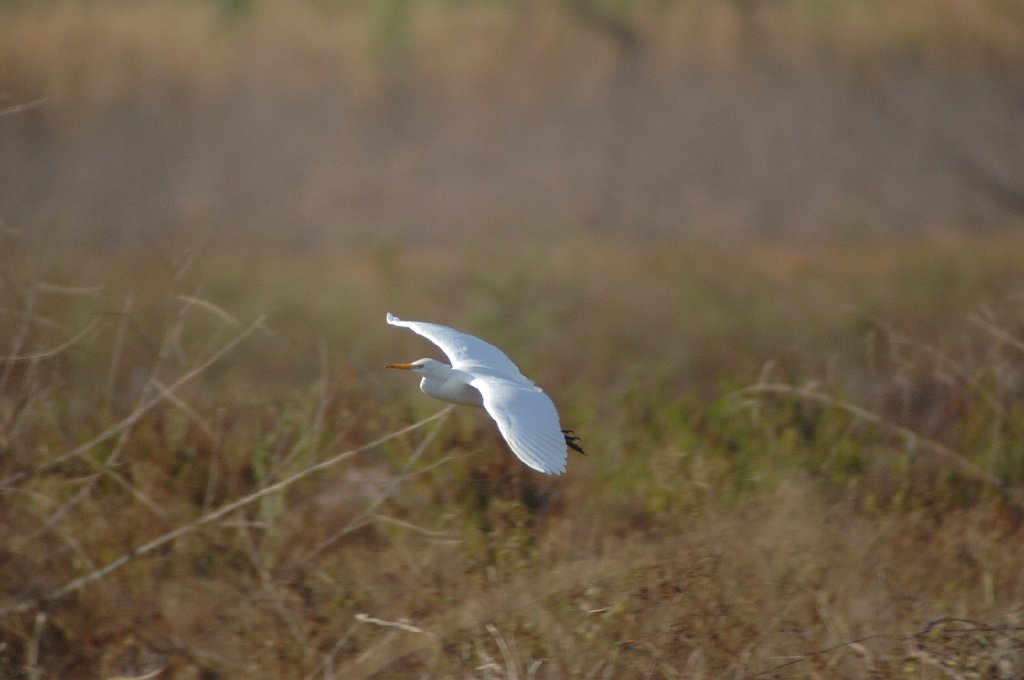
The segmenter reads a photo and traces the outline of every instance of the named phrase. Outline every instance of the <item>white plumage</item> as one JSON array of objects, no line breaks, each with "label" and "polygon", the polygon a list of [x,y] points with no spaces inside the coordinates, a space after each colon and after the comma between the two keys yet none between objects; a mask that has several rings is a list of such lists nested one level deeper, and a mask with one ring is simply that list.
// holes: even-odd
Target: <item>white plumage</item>
[{"label": "white plumage", "polygon": [[448,358],[452,365],[425,358],[408,364],[389,364],[389,368],[409,370],[423,377],[419,386],[423,392],[438,399],[466,405],[482,406],[495,421],[503,437],[516,456],[531,468],[547,474],[562,474],[566,471],[567,446],[583,453],[572,431],[562,430],[554,403],[542,390],[520,372],[517,366],[498,348],[478,338],[439,324],[402,320],[388,312],[387,323],[406,327],[437,345]]}]

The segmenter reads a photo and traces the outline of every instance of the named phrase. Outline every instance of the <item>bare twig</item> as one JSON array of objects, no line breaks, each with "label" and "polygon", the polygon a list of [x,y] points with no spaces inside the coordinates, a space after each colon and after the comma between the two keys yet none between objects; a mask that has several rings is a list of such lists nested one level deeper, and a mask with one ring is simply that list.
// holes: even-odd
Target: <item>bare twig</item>
[{"label": "bare twig", "polygon": [[[376,498],[359,514],[350,520],[346,525],[326,539],[321,542],[297,562],[299,564],[306,563],[324,550],[337,543],[340,539],[371,521],[376,509],[389,498],[407,478],[405,474],[388,481],[385,491]],[[410,469],[421,456],[440,428],[434,428],[424,437],[405,465],[405,469]],[[441,418],[451,412],[453,406],[449,405],[434,417]]]},{"label": "bare twig", "polygon": [[159,394],[146,400],[124,419],[82,444],[30,470],[18,472],[0,481],[0,489],[12,485],[73,458],[77,457],[134,425],[146,413],[155,406],[165,400],[184,384],[194,379],[232,350],[257,329],[262,327],[265,318],[261,316],[212,355],[173,382],[169,387],[159,389]]},{"label": "bare twig", "polygon": [[413,633],[423,633],[427,632],[422,627],[407,619],[389,620],[384,619],[363,613],[356,613],[354,616],[355,620],[361,623],[375,625],[381,627],[391,628]]},{"label": "bare twig", "polygon": [[310,650],[308,639],[292,612],[288,609],[265,564],[249,529],[249,524],[245,519],[244,514],[240,512],[241,521],[237,522],[237,528],[248,553],[251,564],[259,579],[263,589],[272,606],[300,649]]},{"label": "bare twig", "polygon": [[216,441],[216,435],[213,429],[189,404],[172,392],[160,381],[154,378],[152,384],[175,406],[185,413],[188,417],[212,442]]},{"label": "bare twig", "polygon": [[801,655],[769,668],[750,675],[747,677],[757,677],[767,675],[777,671],[806,661],[812,658],[828,654],[834,651],[853,645],[857,645],[870,640],[884,638],[893,638],[898,637],[892,634],[871,634],[852,640],[845,641],[825,648]]},{"label": "bare twig", "polygon": [[325,418],[329,403],[328,387],[329,383],[329,362],[326,342],[322,337],[318,344],[320,369],[320,376],[317,383],[318,400],[308,429],[304,430],[299,439],[292,447],[290,452],[275,466],[270,477],[276,477],[281,470],[286,470],[302,452],[315,450],[321,446],[320,442],[323,435]]},{"label": "bare twig", "polygon": [[316,472],[323,470],[361,453],[420,428],[447,415],[453,407],[449,406],[438,412],[411,425],[385,435],[359,447],[342,452],[279,481],[203,515],[194,521],[171,530],[146,543],[131,550],[105,565],[48,592],[38,599],[26,599],[0,608],[0,616],[27,611],[39,607],[45,602],[55,600],[77,591],[89,584],[99,580],[128,563],[180,537],[254,502],[267,495],[278,491]]},{"label": "bare twig", "polygon": [[893,639],[905,642],[921,638],[927,635],[936,627],[949,623],[958,623],[969,624],[970,627],[951,630],[950,633],[963,634],[978,632],[1011,632],[1024,630],[1024,626],[993,626],[973,620],[954,617],[941,617],[929,621],[916,631],[909,635],[903,635],[879,633],[863,636],[853,640],[847,640],[828,647],[798,656],[782,663],[753,674],[747,677],[757,677],[771,674],[784,668],[792,666],[818,656],[826,655],[838,650],[848,647],[859,648],[863,642],[878,639]]},{"label": "bare twig", "polygon": [[98,294],[105,288],[104,284],[89,286],[67,286],[51,283],[44,281],[39,281],[33,284],[38,290],[49,293],[62,295],[77,296]]},{"label": "bare twig", "polygon": [[209,301],[193,296],[180,294],[175,297],[180,301],[186,303],[186,310],[188,305],[194,305],[204,309],[214,315],[231,325],[238,325],[238,319],[217,305]]},{"label": "bare twig", "polygon": [[[380,520],[384,523],[397,524],[399,521],[384,515],[380,515],[367,509],[344,526],[345,527],[329,540],[336,541],[344,536]],[[391,492],[392,488],[396,488],[415,476],[421,476],[434,469],[442,466],[461,457],[448,455],[441,458],[436,461],[415,470],[407,472],[387,482],[390,490],[374,501],[374,507],[387,498],[387,494]],[[456,544],[460,542],[445,532],[429,530],[409,525],[411,529],[421,532],[428,532],[436,535],[434,542],[448,542]],[[303,564],[320,552],[319,547],[299,560],[295,564]]]},{"label": "bare twig", "polygon": [[1024,631],[1024,626],[996,626],[975,620],[958,617],[940,617],[929,621],[920,629],[913,634],[913,637],[921,637],[927,635],[934,629],[945,624],[954,623],[964,624],[968,627],[958,628],[948,632],[955,633],[992,632],[1019,632]]},{"label": "bare twig", "polygon": [[[141,503],[147,507],[158,517],[167,518],[166,514],[162,508],[146,494],[139,489],[126,478],[111,467],[116,463],[127,441],[127,432],[123,432],[112,454],[102,463],[95,461],[88,453],[83,453],[83,457],[94,467],[100,470],[103,475],[107,476],[133,496]],[[90,488],[99,479],[97,477],[90,480]]]},{"label": "bare twig", "polygon": [[134,676],[115,676],[108,679],[109,680],[154,680],[162,673],[165,667],[159,667],[142,675]]},{"label": "bare twig", "polygon": [[329,651],[325,654],[323,659],[314,671],[306,676],[305,680],[311,680],[323,671],[324,677],[328,680],[333,680],[334,676],[334,658],[345,644],[362,624],[357,619],[357,623],[353,623],[338,639]]},{"label": "bare twig", "polygon": [[117,380],[117,376],[120,366],[124,343],[133,302],[133,298],[130,294],[125,301],[115,336],[111,357],[111,363],[109,368],[105,394],[107,406],[112,409],[114,405],[114,398]]},{"label": "bare twig", "polygon": [[34,100],[20,104],[13,105],[0,109],[0,116],[14,115],[40,107],[47,103],[47,98],[39,98]]},{"label": "bare twig", "polygon": [[939,442],[925,437],[906,427],[888,421],[878,414],[854,403],[808,387],[799,387],[782,383],[761,383],[738,391],[738,395],[765,394],[782,394],[794,396],[841,410],[862,421],[867,422],[916,446],[952,463],[972,478],[991,486],[999,488],[1003,487],[1002,480],[977,465],[961,454]]},{"label": "bare twig", "polygon": [[213,445],[210,455],[206,485],[202,509],[203,514],[208,512],[213,503],[216,486],[220,469],[221,457],[226,431],[226,416],[224,407],[219,407],[216,413],[216,428],[214,432]]},{"label": "bare twig", "polygon": [[29,680],[36,680],[39,676],[39,651],[42,634],[46,624],[47,616],[45,612],[40,611],[36,614],[33,633],[27,654],[26,665],[26,674]]},{"label": "bare twig", "polygon": [[1024,341],[1014,336],[1008,331],[977,315],[972,315],[968,319],[999,340],[1020,352],[1024,353]]},{"label": "bare twig", "polygon": [[[390,524],[404,528],[431,537],[435,538],[454,539],[454,535],[450,532],[433,530],[421,527],[413,523],[383,514],[374,512],[369,515],[368,519],[386,524]],[[452,541],[457,544],[460,541]]]},{"label": "bare twig", "polygon": [[23,306],[23,321],[12,339],[12,344],[3,365],[3,370],[0,374],[0,392],[5,388],[13,370],[14,361],[9,360],[9,357],[15,357],[20,354],[27,341],[29,332],[31,328],[33,319],[38,288],[30,285]]},{"label": "bare twig", "polygon": [[1003,404],[964,366],[935,346],[916,341],[890,324],[875,316],[869,316],[870,321],[885,332],[892,342],[916,348],[932,359],[937,367],[945,371],[954,379],[981,397],[995,413],[1002,415],[1005,411]]}]

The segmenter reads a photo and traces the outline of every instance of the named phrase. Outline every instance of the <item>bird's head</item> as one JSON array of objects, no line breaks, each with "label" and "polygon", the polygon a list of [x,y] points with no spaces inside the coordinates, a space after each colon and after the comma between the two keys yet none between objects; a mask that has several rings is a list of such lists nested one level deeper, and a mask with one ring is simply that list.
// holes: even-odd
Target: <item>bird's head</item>
[{"label": "bird's head", "polygon": [[410,363],[398,363],[386,365],[387,368],[407,370],[424,377],[444,377],[450,372],[451,367],[441,362],[427,358],[423,358]]}]

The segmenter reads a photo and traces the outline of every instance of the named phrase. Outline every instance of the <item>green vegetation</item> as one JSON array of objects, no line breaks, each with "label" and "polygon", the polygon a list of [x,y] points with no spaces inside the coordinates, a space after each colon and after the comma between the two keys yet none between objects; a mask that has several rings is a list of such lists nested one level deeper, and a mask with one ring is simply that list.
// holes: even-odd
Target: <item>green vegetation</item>
[{"label": "green vegetation", "polygon": [[[239,677],[754,677],[1017,677],[1023,672],[1024,412],[1020,399],[1024,368],[1024,242],[1015,236],[949,237],[824,245],[670,243],[647,247],[588,239],[523,249],[395,248],[304,257],[249,251],[42,254],[4,235],[0,326],[0,675],[7,677]],[[553,396],[567,425],[582,433],[588,452],[560,479],[538,476],[513,460],[487,418],[469,408],[437,414],[438,405],[380,369],[384,363],[432,354],[429,345],[383,324],[384,311],[445,322],[498,342]]]}]

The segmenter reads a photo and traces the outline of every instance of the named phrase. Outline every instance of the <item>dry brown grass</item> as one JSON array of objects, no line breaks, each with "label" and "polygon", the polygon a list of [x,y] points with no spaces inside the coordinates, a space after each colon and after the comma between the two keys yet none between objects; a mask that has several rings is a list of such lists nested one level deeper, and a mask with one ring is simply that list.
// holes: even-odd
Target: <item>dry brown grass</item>
[{"label": "dry brown grass", "polygon": [[[0,670],[10,677],[363,677],[606,678],[619,677],[1017,677],[1024,666],[1024,529],[1021,520],[1022,376],[1019,242],[1005,237],[862,244],[857,248],[677,245],[646,249],[592,241],[567,243],[544,255],[412,250],[305,258],[233,253],[58,254],[6,249],[0,367]],[[444,320],[499,342],[554,396],[566,421],[584,434],[590,456],[573,458],[566,478],[541,478],[514,461],[485,419],[465,408],[417,425],[439,407],[374,367],[430,352],[417,338],[391,333],[379,316],[389,307],[408,316]],[[961,474],[914,439],[933,438],[999,477],[998,489]],[[758,383],[764,358],[777,359],[772,378],[792,380],[790,392],[754,400],[739,388]],[[884,424],[800,397],[805,387],[882,413]]]}]

